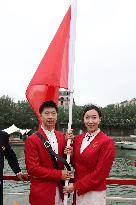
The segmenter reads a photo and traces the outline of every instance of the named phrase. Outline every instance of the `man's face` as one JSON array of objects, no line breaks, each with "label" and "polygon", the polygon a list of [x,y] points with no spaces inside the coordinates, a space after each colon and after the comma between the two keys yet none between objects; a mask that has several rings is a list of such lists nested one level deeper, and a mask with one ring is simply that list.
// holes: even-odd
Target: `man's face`
[{"label": "man's face", "polygon": [[49,129],[54,128],[57,120],[57,112],[55,108],[51,107],[46,107],[41,114],[41,117],[40,115],[43,124],[46,129]]}]

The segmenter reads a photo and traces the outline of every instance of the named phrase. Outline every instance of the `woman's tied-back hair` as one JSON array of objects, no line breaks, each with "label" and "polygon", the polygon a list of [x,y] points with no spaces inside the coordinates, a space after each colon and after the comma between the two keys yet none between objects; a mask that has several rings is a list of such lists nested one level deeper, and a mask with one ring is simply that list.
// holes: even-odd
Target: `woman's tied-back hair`
[{"label": "woman's tied-back hair", "polygon": [[94,105],[89,105],[91,106],[86,106],[83,111],[83,119],[85,114],[85,113],[90,110],[96,110],[100,118],[102,117],[102,115],[101,111],[98,107]]},{"label": "woman's tied-back hair", "polygon": [[39,113],[41,114],[42,113],[44,109],[48,107],[49,108],[55,108],[56,110],[56,112],[58,112],[58,108],[57,104],[53,101],[46,101],[42,103],[39,109]]}]

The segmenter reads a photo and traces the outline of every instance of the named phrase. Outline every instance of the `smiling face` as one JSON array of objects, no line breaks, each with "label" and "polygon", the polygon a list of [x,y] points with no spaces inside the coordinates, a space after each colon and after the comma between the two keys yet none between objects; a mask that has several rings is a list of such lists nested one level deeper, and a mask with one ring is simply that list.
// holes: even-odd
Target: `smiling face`
[{"label": "smiling face", "polygon": [[50,131],[55,128],[55,126],[57,119],[57,112],[55,108],[53,107],[48,107],[44,108],[42,112],[40,118],[41,116],[41,118],[44,128]]},{"label": "smiling face", "polygon": [[84,115],[84,123],[86,128],[89,133],[91,133],[97,130],[99,126],[101,119],[99,116],[98,112],[94,109],[90,109],[92,110],[88,110]]}]

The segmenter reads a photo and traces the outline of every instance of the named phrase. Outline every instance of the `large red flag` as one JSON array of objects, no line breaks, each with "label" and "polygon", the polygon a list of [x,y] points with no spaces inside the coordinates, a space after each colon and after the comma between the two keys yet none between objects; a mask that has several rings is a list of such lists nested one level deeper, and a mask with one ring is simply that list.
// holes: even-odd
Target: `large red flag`
[{"label": "large red flag", "polygon": [[52,100],[56,102],[57,104],[58,100],[59,92],[59,88],[68,88],[68,70],[69,66],[68,65],[69,47],[70,27],[71,11],[71,7],[70,7],[66,14],[55,35],[43,58],[36,71],[26,91],[26,96],[33,110],[34,110],[38,117],[39,117],[39,108],[42,103],[43,102],[47,100]]}]

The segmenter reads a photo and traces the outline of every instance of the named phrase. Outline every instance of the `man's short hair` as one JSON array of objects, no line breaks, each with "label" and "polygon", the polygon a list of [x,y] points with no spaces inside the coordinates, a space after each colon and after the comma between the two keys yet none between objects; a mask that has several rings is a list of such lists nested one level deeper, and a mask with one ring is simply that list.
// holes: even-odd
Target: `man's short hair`
[{"label": "man's short hair", "polygon": [[42,113],[44,109],[48,107],[49,108],[55,108],[56,110],[56,112],[58,112],[58,108],[57,104],[53,101],[46,101],[42,103],[39,109],[39,113],[41,114]]}]

